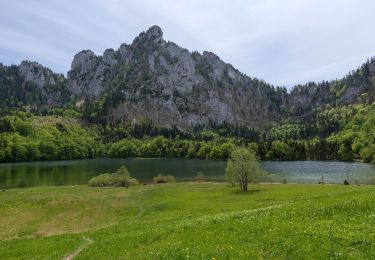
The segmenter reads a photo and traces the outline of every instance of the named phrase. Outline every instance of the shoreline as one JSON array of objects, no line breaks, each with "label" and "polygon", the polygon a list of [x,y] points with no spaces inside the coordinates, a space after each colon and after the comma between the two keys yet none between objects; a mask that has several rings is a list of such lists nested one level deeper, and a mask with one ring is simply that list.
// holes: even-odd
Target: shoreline
[{"label": "shoreline", "polygon": [[[8,164],[14,164],[37,163],[60,162],[72,162],[86,160],[104,160],[108,159],[119,160],[146,160],[175,160],[179,159],[184,160],[196,160],[203,161],[222,162],[226,162],[227,160],[220,159],[216,160],[209,159],[191,158],[169,157],[129,157],[125,158],[111,157],[98,157],[94,158],[82,158],[72,159],[40,160],[13,161],[4,162],[0,162],[0,166]],[[364,162],[363,160],[344,161],[336,160],[299,160],[258,160],[261,162],[333,162],[353,164],[354,163],[361,163],[375,166],[374,164]]]},{"label": "shoreline", "polygon": [[[16,190],[43,189],[43,188],[47,189],[56,188],[89,188],[94,190],[109,189],[113,189],[122,190],[131,189],[137,187],[150,187],[178,185],[213,185],[228,184],[223,187],[234,188],[235,190],[239,186],[233,186],[229,185],[226,181],[205,181],[201,182],[193,181],[179,181],[172,183],[162,183],[156,184],[152,182],[141,182],[139,185],[126,187],[109,186],[99,187],[91,187],[86,184],[64,185],[52,185],[38,186],[22,187],[0,188],[0,194],[7,191]],[[266,186],[280,185],[285,186],[291,185],[292,186],[353,186],[374,186],[374,184],[368,183],[352,183],[348,185],[341,183],[323,183],[325,184],[313,183],[289,182],[285,184],[281,182],[259,182],[255,183],[249,183],[249,191],[251,191],[251,186],[263,185]]]}]

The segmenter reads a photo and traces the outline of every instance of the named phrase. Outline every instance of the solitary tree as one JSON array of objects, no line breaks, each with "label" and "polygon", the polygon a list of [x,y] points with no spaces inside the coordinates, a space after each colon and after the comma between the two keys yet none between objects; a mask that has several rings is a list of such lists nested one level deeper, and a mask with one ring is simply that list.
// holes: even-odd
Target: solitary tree
[{"label": "solitary tree", "polygon": [[255,153],[249,149],[243,148],[235,148],[231,154],[230,158],[227,163],[226,173],[228,178],[230,176],[233,180],[238,182],[241,190],[244,192],[248,190],[248,182],[252,183],[256,181],[257,177],[261,175],[260,163]]}]

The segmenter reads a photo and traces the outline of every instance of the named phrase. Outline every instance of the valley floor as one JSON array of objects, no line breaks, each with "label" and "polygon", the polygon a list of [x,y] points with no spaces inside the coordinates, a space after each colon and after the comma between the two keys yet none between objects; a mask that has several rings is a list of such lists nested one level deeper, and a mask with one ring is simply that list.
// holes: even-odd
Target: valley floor
[{"label": "valley floor", "polygon": [[331,185],[263,184],[249,185],[250,192],[242,193],[224,183],[178,183],[176,184],[150,185],[126,188],[91,188],[83,186],[44,187],[8,190],[0,193],[0,259],[156,259],[160,258],[177,259],[247,259],[251,258],[268,259],[321,259],[332,258],[371,259],[375,254],[375,186],[364,185],[358,186]]}]

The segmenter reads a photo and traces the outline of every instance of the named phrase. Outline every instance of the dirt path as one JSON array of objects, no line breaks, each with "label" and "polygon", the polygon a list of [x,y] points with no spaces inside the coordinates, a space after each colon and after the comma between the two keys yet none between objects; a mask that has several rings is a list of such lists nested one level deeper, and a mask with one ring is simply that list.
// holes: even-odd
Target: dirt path
[{"label": "dirt path", "polygon": [[210,223],[214,221],[217,222],[221,222],[226,221],[231,218],[236,217],[247,216],[245,215],[256,213],[285,207],[285,206],[293,204],[292,202],[287,202],[285,203],[279,204],[258,208],[246,210],[237,211],[233,211],[225,213],[221,213],[206,215],[192,219],[179,221],[179,223],[174,225],[176,226],[180,225],[185,226],[191,226],[199,224],[203,224]]},{"label": "dirt path", "polygon": [[68,255],[63,258],[63,260],[71,260],[75,257],[83,250],[94,242],[93,240],[89,238],[84,236],[83,238],[84,242],[74,251]]}]

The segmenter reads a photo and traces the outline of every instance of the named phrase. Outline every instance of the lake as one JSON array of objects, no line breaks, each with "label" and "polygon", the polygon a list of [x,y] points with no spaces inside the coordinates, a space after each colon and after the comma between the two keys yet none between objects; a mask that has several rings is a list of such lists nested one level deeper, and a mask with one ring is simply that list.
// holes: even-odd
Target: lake
[{"label": "lake", "polygon": [[[197,171],[203,171],[207,180],[223,181],[226,162],[221,161],[178,159],[150,159],[141,158],[137,159],[99,159],[60,161],[12,163],[0,164],[0,188],[14,188],[40,186],[87,184],[89,179],[93,176],[103,173],[116,171],[115,170],[125,164],[128,168],[132,176],[143,182],[151,182],[153,177],[158,174],[170,174],[175,176],[178,181],[185,181],[194,180]],[[361,163],[331,162],[313,161],[266,161],[261,163],[263,168],[268,174],[261,180],[273,182],[280,182],[285,178],[288,182],[307,183],[317,183],[323,175],[327,183],[342,183],[348,177],[351,182],[370,183],[375,179],[375,168],[369,164]]]}]

